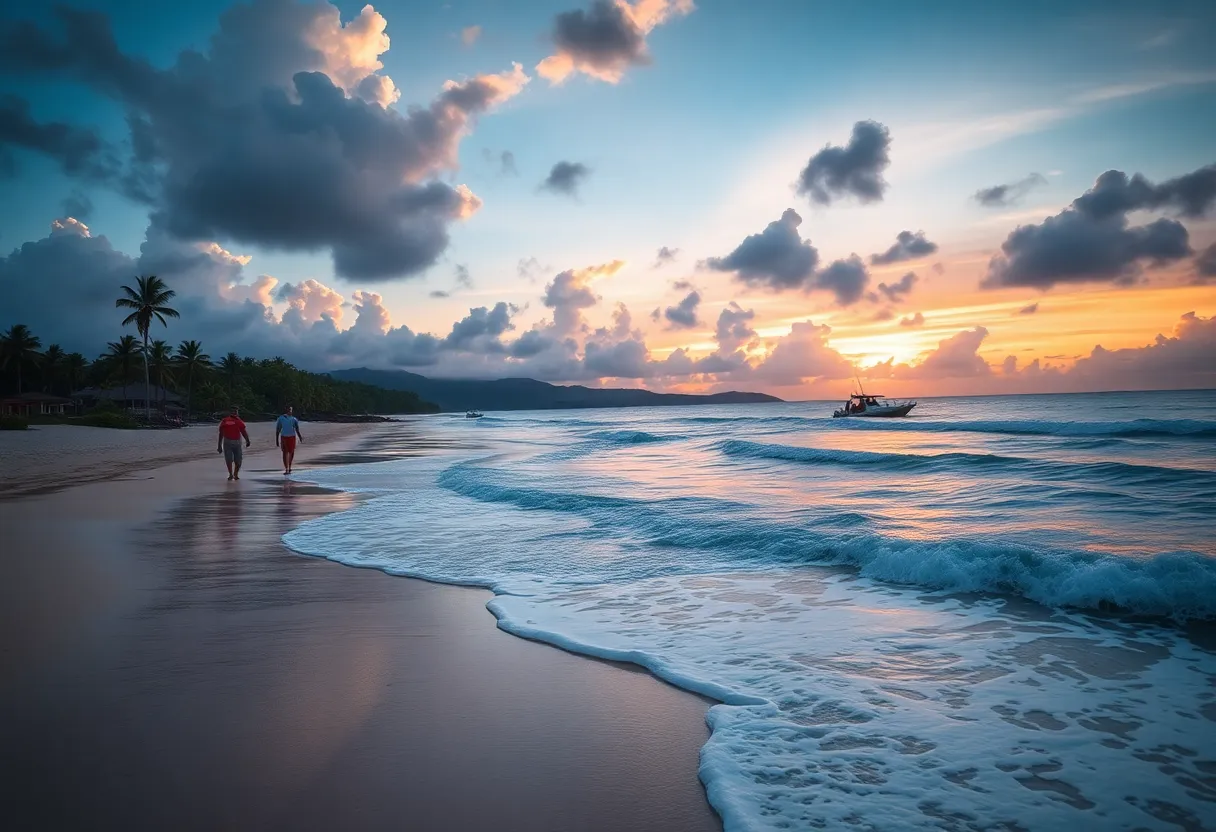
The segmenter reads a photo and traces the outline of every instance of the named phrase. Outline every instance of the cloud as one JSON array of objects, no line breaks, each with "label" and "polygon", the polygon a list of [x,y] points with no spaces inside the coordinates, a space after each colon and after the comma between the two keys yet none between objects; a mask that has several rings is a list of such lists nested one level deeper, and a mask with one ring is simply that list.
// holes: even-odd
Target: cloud
[{"label": "cloud", "polygon": [[623,0],[593,0],[588,8],[563,12],[556,16],[551,37],[555,51],[536,66],[537,74],[554,84],[562,82],[575,71],[609,83],[617,83],[630,67],[648,65],[651,61],[645,38],[654,28],[675,16],[688,14],[693,8],[693,0],[639,0],[632,4]]},{"label": "cloud", "polygon": [[15,164],[9,156],[9,148],[18,148],[39,153],[55,161],[67,175],[84,179],[102,181],[112,179],[119,172],[120,164],[113,152],[94,130],[78,127],[60,122],[39,122],[32,118],[28,101],[13,95],[0,95],[0,175],[6,166],[10,172],[15,172]]},{"label": "cloud", "polygon": [[76,80],[117,101],[128,113],[131,153],[122,188],[150,203],[153,226],[184,240],[220,239],[293,251],[330,250],[338,276],[371,281],[415,275],[432,265],[448,246],[447,226],[473,213],[481,203],[466,187],[451,185],[439,177],[456,168],[458,144],[480,115],[517,94],[529,80],[520,67],[449,83],[429,104],[400,113],[388,105],[397,99],[396,87],[381,72],[379,57],[388,47],[384,18],[369,6],[344,26],[335,6],[260,0],[225,11],[206,52],[185,51],[164,70],[120,52],[104,15],[61,8],[54,13],[60,34],[26,23],[0,23],[0,70]]},{"label": "cloud", "polygon": [[471,289],[473,284],[468,267],[466,265],[456,264],[454,269],[456,285],[460,288]]},{"label": "cloud", "polygon": [[709,269],[724,272],[734,272],[737,279],[755,288],[764,288],[777,292],[793,289],[808,289],[812,286],[815,270],[819,260],[818,251],[808,241],[800,238],[798,228],[802,222],[801,216],[792,209],[786,209],[779,220],[770,223],[761,233],[748,236],[726,257],[711,257],[702,263]]},{"label": "cloud", "polygon": [[575,162],[559,161],[553,167],[548,175],[539,187],[544,190],[573,197],[578,196],[578,190],[581,185],[591,173],[590,169],[584,164]]},{"label": "cloud", "polygon": [[797,193],[810,196],[813,202],[827,206],[836,198],[852,196],[862,203],[881,201],[887,186],[882,174],[890,163],[889,152],[891,140],[888,128],[874,121],[859,121],[854,126],[850,140],[845,147],[827,145],[812,157],[800,174],[796,186]]},{"label": "cloud", "polygon": [[1037,186],[1047,184],[1046,178],[1039,173],[1031,173],[1026,177],[1011,183],[1002,184],[981,189],[975,193],[973,198],[981,205],[987,207],[1007,207],[1015,204],[1032,189]]},{"label": "cloud", "polygon": [[1038,310],[1040,303],[1036,302],[1028,305],[1018,310],[1018,315],[1034,315]]},{"label": "cloud", "polygon": [[1099,176],[1093,187],[1072,203],[1073,209],[1098,221],[1119,216],[1138,210],[1169,209],[1183,217],[1195,219],[1206,216],[1216,203],[1216,163],[1176,178],[1154,185],[1139,173],[1129,178],[1123,171],[1109,170]]},{"label": "cloud", "polygon": [[74,190],[61,202],[62,210],[65,215],[83,220],[89,218],[94,208],[92,200],[84,193],[78,190]]},{"label": "cloud", "polygon": [[923,326],[925,322],[925,318],[921,312],[917,312],[912,316],[902,318],[898,324],[902,327],[916,328]]},{"label": "cloud", "polygon": [[49,235],[41,240],[27,242],[0,259],[0,294],[3,298],[4,327],[19,322],[31,326],[46,344],[58,342],[68,351],[85,351],[87,355],[99,349],[106,341],[115,340],[121,318],[104,319],[98,310],[108,309],[112,313],[118,288],[139,273],[134,259],[114,249],[106,236],[93,237],[83,223],[70,217],[55,221]]},{"label": "cloud", "polygon": [[342,321],[344,299],[340,294],[314,279],[309,278],[297,284],[285,283],[276,289],[272,300],[288,304],[289,311],[284,314],[284,320],[291,318],[302,324],[312,324],[327,318],[336,325]]},{"label": "cloud", "polygon": [[493,308],[482,307],[472,308],[467,316],[454,324],[450,334],[443,340],[443,346],[456,349],[466,349],[480,342],[480,351],[490,350],[494,351],[505,350],[498,337],[515,328],[510,318],[519,310],[515,306],[499,301]]},{"label": "cloud", "polygon": [[517,262],[517,275],[521,278],[534,282],[546,272],[550,271],[551,267],[542,264],[534,257],[522,258]]},{"label": "cloud", "polygon": [[659,268],[666,264],[675,260],[680,252],[680,249],[663,246],[658,251],[656,255],[656,260],[653,268]]},{"label": "cloud", "polygon": [[977,352],[988,334],[988,330],[980,325],[973,329],[962,331],[945,339],[916,366],[897,365],[892,373],[898,378],[932,379],[937,378],[967,378],[990,375],[991,367]]},{"label": "cloud", "polygon": [[835,261],[815,276],[814,287],[831,291],[835,296],[837,303],[842,306],[850,305],[861,299],[869,280],[869,276],[864,264],[855,253],[848,258]]},{"label": "cloud", "polygon": [[600,278],[611,276],[625,266],[624,261],[616,260],[607,263],[578,270],[567,270],[560,273],[547,285],[542,299],[545,306],[554,310],[553,328],[556,334],[566,336],[585,330],[586,326],[581,310],[595,306],[599,299],[591,288],[591,283]]},{"label": "cloud", "polygon": [[877,294],[873,296],[876,301],[880,294],[890,303],[899,303],[905,300],[919,280],[918,276],[913,272],[908,272],[901,277],[899,281],[892,284],[880,283],[877,287]]},{"label": "cloud", "polygon": [[913,232],[904,230],[898,233],[896,242],[885,253],[872,255],[869,262],[874,265],[886,265],[921,258],[934,253],[939,249],[937,244],[927,240],[923,231]]},{"label": "cloud", "polygon": [[494,164],[498,167],[499,174],[503,176],[518,176],[518,171],[515,156],[513,152],[509,150],[504,150],[496,153],[487,148],[483,148],[482,154],[485,160]]},{"label": "cloud", "polygon": [[721,350],[728,353],[750,344],[758,337],[751,324],[755,317],[755,311],[751,309],[745,310],[732,300],[721,312],[716,325],[715,336]]},{"label": "cloud", "polygon": [[1194,262],[1198,278],[1203,282],[1206,282],[1206,278],[1216,277],[1216,243],[1213,243],[1197,255]]},{"label": "cloud", "polygon": [[472,25],[462,29],[460,35],[462,43],[466,47],[471,46],[478,40],[482,32],[482,27],[478,25]]},{"label": "cloud", "polygon": [[1186,229],[1175,220],[1159,219],[1145,226],[1129,227],[1126,218],[1120,215],[1098,221],[1070,208],[1038,225],[1021,226],[1011,233],[1002,245],[1002,253],[992,258],[982,287],[1014,286],[1047,289],[1058,283],[1078,283],[1104,281],[1125,284],[1132,282],[1141,274],[1141,261],[1159,264],[1181,259],[1191,253]]},{"label": "cloud", "polygon": [[700,325],[697,315],[697,309],[701,299],[700,294],[694,289],[676,305],[666,307],[663,314],[673,329],[684,329],[696,327]]},{"label": "cloud", "polygon": [[1216,166],[1210,166],[1155,186],[1138,174],[1130,178],[1120,171],[1108,171],[1100,176],[1093,186],[1063,211],[1037,225],[1020,226],[1002,243],[1002,253],[993,257],[981,287],[1024,286],[1046,289],[1058,283],[1077,283],[1103,281],[1126,284],[1136,281],[1144,265],[1159,266],[1187,257],[1192,253],[1186,228],[1175,220],[1162,218],[1141,226],[1129,226],[1128,212],[1153,208],[1169,208],[1186,217],[1203,216],[1216,200]]},{"label": "cloud", "polygon": [[1208,388],[1216,386],[1216,362],[1211,361],[1216,352],[1216,317],[1205,318],[1188,311],[1179,319],[1172,336],[1158,335],[1152,343],[1143,347],[1109,350],[1097,345],[1087,357],[1081,359],[1066,373],[1072,387],[1082,389],[1171,389]]},{"label": "cloud", "polygon": [[780,386],[796,385],[815,378],[831,379],[848,378],[853,374],[852,365],[826,342],[832,328],[825,325],[816,325],[809,321],[792,323],[790,334],[780,338],[772,350],[755,368],[751,375]]}]

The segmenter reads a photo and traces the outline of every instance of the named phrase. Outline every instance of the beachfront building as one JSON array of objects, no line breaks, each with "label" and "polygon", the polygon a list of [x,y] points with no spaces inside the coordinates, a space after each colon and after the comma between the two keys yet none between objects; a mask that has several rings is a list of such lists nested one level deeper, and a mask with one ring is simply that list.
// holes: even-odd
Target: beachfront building
[{"label": "beachfront building", "polygon": [[45,415],[63,416],[74,410],[75,402],[71,399],[39,392],[28,392],[0,399],[0,415],[12,415],[25,417]]},{"label": "beachfront building", "polygon": [[145,399],[149,400],[154,410],[168,414],[179,414],[184,412],[182,399],[175,394],[157,385],[150,385],[146,396],[144,383],[131,383],[125,387],[103,388],[92,387],[73,392],[73,397],[80,400],[88,407],[94,407],[102,401],[110,401],[120,409],[141,412],[145,406]]}]

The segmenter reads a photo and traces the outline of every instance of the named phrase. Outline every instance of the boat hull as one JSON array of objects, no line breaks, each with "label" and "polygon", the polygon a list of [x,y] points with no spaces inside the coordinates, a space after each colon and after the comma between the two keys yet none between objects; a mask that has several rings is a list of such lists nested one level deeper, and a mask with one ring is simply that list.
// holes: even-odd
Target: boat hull
[{"label": "boat hull", "polygon": [[907,416],[910,411],[916,406],[915,402],[891,407],[869,407],[865,411],[852,413],[838,410],[833,413],[834,418],[854,417],[887,418]]}]

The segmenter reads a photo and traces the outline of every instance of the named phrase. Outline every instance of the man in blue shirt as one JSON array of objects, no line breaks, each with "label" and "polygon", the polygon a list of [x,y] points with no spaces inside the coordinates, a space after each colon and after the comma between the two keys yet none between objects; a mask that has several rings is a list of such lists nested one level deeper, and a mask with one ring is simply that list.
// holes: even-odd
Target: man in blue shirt
[{"label": "man in blue shirt", "polygon": [[285,408],[285,413],[279,416],[276,422],[276,446],[281,448],[285,476],[292,473],[292,467],[297,440],[302,443],[303,439],[298,419],[293,415],[293,409],[290,405]]}]

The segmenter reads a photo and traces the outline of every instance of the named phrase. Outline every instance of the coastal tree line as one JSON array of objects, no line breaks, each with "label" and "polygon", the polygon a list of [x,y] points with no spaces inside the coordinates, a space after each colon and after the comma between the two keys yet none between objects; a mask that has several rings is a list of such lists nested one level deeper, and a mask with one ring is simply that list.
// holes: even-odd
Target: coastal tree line
[{"label": "coastal tree line", "polygon": [[214,412],[235,404],[248,414],[271,413],[289,403],[305,414],[413,413],[437,410],[412,392],[389,390],[361,383],[336,380],[327,375],[301,370],[280,357],[259,360],[230,351],[215,360],[198,340],[182,340],[175,348],[167,340],[152,338],[155,323],[163,330],[181,314],[170,305],[176,294],[157,276],[140,276],[133,286],[123,286],[114,306],[128,312],[120,326],[135,326],[138,335],[122,334],[94,359],[51,343],[44,348],[40,337],[23,324],[14,324],[0,335],[0,393],[40,392],[66,397],[86,387],[106,387],[126,389],[143,381],[145,413],[162,410],[164,402],[154,400],[158,389],[179,395],[188,414]]}]

